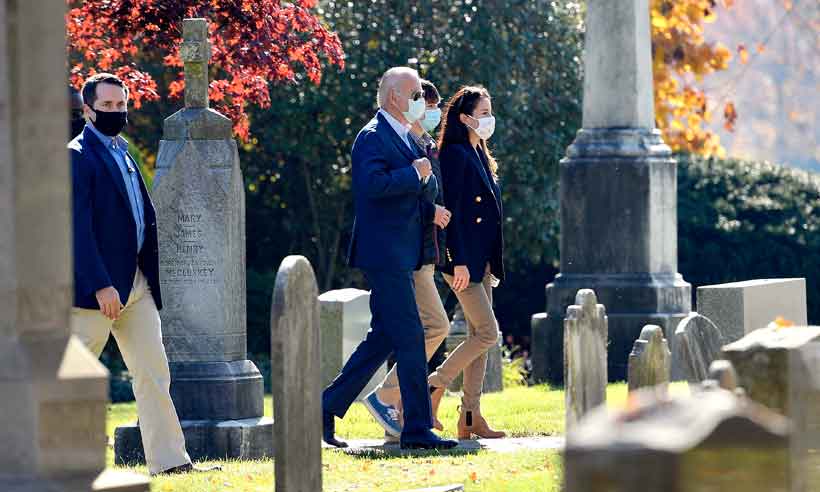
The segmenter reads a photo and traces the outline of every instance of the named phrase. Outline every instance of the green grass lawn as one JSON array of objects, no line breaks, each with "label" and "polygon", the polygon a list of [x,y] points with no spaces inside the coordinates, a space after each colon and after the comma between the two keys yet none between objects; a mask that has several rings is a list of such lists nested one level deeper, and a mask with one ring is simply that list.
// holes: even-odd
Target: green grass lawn
[{"label": "green grass lawn", "polygon": [[[511,453],[480,452],[457,455],[440,455],[433,453],[411,457],[371,457],[351,456],[337,451],[325,450],[323,454],[323,484],[326,491],[394,491],[463,482],[468,492],[559,492],[561,481],[561,458],[555,451],[526,451]],[[564,392],[544,385],[510,388],[501,393],[485,395],[482,399],[482,412],[494,427],[505,430],[513,437],[562,435],[564,430]],[[154,478],[152,482],[153,492],[273,491],[273,460],[249,461],[222,461],[223,471],[215,473]],[[337,422],[337,434],[345,438],[382,438],[383,431],[360,404],[354,404],[345,419]],[[108,432],[111,436],[115,427],[136,420],[136,409],[133,403],[110,405],[108,416]],[[459,397],[447,395],[442,402],[439,417],[445,427],[444,436],[454,437]],[[626,400],[626,384],[610,384],[606,392],[610,407],[622,406]],[[672,385],[672,393],[688,393],[686,383]],[[269,395],[265,401],[265,414],[272,417],[272,401]],[[113,465],[113,450],[108,450],[108,465]],[[146,467],[135,467],[134,472],[147,473]]]}]

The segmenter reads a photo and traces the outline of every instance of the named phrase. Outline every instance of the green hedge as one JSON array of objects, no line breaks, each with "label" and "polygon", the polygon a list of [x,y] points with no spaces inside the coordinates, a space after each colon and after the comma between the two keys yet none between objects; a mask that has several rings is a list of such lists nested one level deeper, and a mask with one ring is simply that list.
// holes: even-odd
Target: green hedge
[{"label": "green hedge", "polygon": [[820,219],[817,214],[820,209],[820,177],[808,172],[769,163],[727,159],[708,159],[692,156],[679,156],[678,173],[679,271],[694,286],[761,278],[806,277],[809,323],[817,323],[820,319],[818,292],[820,288]]}]

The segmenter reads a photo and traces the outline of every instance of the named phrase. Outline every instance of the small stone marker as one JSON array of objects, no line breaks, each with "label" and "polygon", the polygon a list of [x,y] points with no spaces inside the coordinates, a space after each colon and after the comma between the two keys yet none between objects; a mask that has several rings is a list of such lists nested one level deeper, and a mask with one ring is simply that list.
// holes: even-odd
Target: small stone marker
[{"label": "small stone marker", "polygon": [[307,259],[301,256],[288,256],[283,261],[277,273],[271,308],[271,373],[274,407],[275,491],[280,492],[316,492],[322,490],[321,435],[321,371],[318,362],[321,356],[319,319],[318,290],[313,269]]},{"label": "small stone marker", "polygon": [[605,307],[598,303],[594,291],[582,288],[576,295],[575,304],[568,307],[564,325],[564,357],[566,416],[566,426],[569,431],[581,417],[592,409],[604,403],[606,399],[607,371],[607,353],[608,323]]},{"label": "small stone marker", "polygon": [[786,279],[762,279],[722,284],[702,286],[697,288],[697,311],[712,320],[719,329],[727,343],[735,341],[753,331],[766,326],[778,316],[789,320],[798,326],[805,326],[807,322],[806,283],[804,278],[788,278]]},{"label": "small stone marker", "polygon": [[769,326],[752,332],[741,339],[722,348],[724,355],[733,365],[737,373],[739,387],[743,387],[750,398],[790,418],[794,429],[792,443],[795,464],[799,467],[793,472],[796,484],[793,490],[803,492],[820,490],[820,326],[783,327],[773,323]]},{"label": "small stone marker", "polygon": [[682,399],[659,398],[653,389],[642,389],[630,394],[631,403],[629,409],[614,412],[602,407],[593,411],[568,435],[564,459],[564,490],[575,492],[701,492],[724,491],[765,492],[788,492],[790,483],[789,423],[787,419],[753,402],[738,398],[730,392],[717,388]]},{"label": "small stone marker", "polygon": [[661,390],[665,392],[667,388],[670,376],[671,356],[666,339],[663,336],[663,329],[656,325],[645,325],[639,338],[635,341],[632,352],[629,356],[628,369],[628,390],[632,391],[644,387],[650,387],[661,386]]},{"label": "small stone marker", "polygon": [[721,359],[712,362],[709,368],[709,379],[717,382],[718,386],[723,389],[731,391],[738,389],[737,374],[731,362]]},{"label": "small stone marker", "polygon": [[548,358],[549,354],[548,343],[548,334],[549,324],[546,312],[533,314],[531,318],[531,349],[532,373],[531,378],[534,383],[540,383],[548,380],[549,376],[549,363]]},{"label": "small stone marker", "polygon": [[[370,308],[370,292],[358,289],[347,288],[325,292],[318,297],[320,308],[321,346],[322,350],[321,361],[321,384],[324,388],[337,376],[346,362],[370,330],[371,315]],[[383,380],[387,373],[386,364],[382,364],[357,398],[360,399],[371,391]]]},{"label": "small stone marker", "polygon": [[710,364],[721,356],[721,347],[725,344],[724,339],[719,330],[711,320],[700,314],[693,312],[679,323],[674,334],[674,342],[673,371],[676,375],[682,375],[691,383],[698,383],[707,378]]}]

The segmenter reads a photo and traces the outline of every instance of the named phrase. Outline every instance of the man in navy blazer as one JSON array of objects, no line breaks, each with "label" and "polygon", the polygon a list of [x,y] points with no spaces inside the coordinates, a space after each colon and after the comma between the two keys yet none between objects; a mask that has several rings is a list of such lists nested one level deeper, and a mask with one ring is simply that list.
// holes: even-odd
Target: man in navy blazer
[{"label": "man in navy blazer", "polygon": [[409,140],[408,132],[411,124],[421,118],[426,108],[419,77],[416,71],[406,67],[394,67],[385,73],[379,83],[378,100],[380,109],[377,114],[358,134],[352,149],[352,172],[355,209],[355,218],[349,254],[349,265],[362,269],[370,286],[371,329],[353,353],[339,374],[323,392],[323,439],[329,444],[339,447],[347,445],[334,437],[334,416],[342,418],[377,370],[391,353],[395,353],[401,394],[404,405],[404,424],[400,438],[401,448],[441,449],[455,447],[458,442],[442,439],[431,432],[432,422],[423,329],[415,300],[413,274],[421,262],[424,223],[432,223],[436,208],[425,205],[422,195],[424,186],[436,186],[430,163]]},{"label": "man in navy blazer", "polygon": [[176,411],[169,393],[170,377],[167,359],[162,341],[161,325],[158,311],[162,306],[159,281],[157,231],[155,211],[136,163],[127,150],[128,144],[119,134],[127,123],[128,90],[120,79],[113,75],[102,73],[88,78],[82,90],[83,104],[86,126],[69,144],[72,173],[73,208],[74,302],[71,318],[72,331],[97,357],[101,354],[110,334],[114,335],[124,360],[132,376],[145,457],[151,474],[205,470],[192,466]]}]

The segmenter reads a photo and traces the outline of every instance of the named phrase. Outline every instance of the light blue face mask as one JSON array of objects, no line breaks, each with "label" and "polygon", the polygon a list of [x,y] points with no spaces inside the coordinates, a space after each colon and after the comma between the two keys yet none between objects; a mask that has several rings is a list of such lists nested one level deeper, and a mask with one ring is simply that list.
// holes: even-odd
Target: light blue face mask
[{"label": "light blue face mask", "polygon": [[425,111],[426,103],[422,96],[415,100],[408,98],[408,111],[404,112],[403,111],[403,115],[410,124],[414,123],[420,119],[424,115]]},{"label": "light blue face mask", "polygon": [[442,112],[440,108],[426,110],[424,119],[420,121],[420,124],[426,132],[431,132],[440,124]]}]

